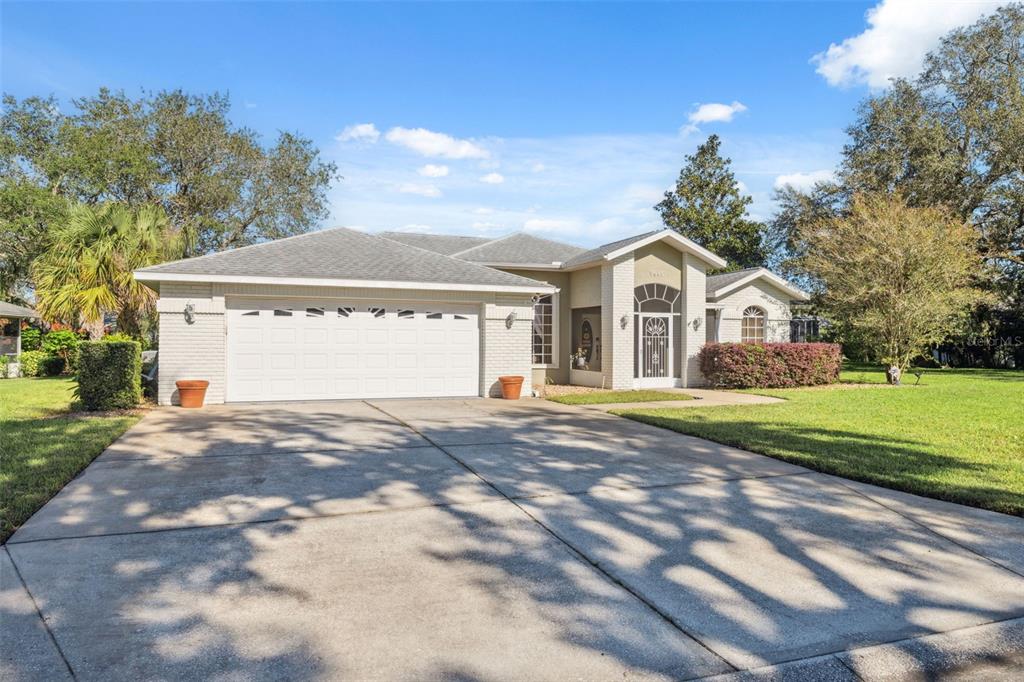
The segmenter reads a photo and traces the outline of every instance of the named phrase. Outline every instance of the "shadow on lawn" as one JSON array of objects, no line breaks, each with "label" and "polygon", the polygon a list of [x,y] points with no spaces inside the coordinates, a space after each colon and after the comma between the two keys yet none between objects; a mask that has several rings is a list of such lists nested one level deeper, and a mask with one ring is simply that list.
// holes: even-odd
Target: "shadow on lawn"
[{"label": "shadow on lawn", "polygon": [[[379,404],[415,427],[416,432],[366,403],[249,406],[188,412],[164,409],[149,415],[56,497],[7,545],[72,668],[81,679],[211,677],[268,678],[412,677],[475,680],[539,677],[619,678],[624,672],[680,678],[730,669],[594,568],[593,562],[740,668],[930,632],[929,613],[947,626],[1024,614],[1024,584],[837,485],[814,484],[790,466],[599,413],[555,406],[515,407],[484,401]],[[470,467],[587,556],[582,560],[460,463]]]},{"label": "shadow on lawn", "polygon": [[687,413],[678,417],[644,414],[637,411],[623,411],[620,416],[643,423],[757,452],[818,471],[898,490],[1024,517],[1024,496],[1002,488],[976,485],[967,480],[959,488],[952,483],[936,481],[939,475],[974,473],[977,481],[987,473],[1003,471],[980,462],[971,462],[924,449],[922,442],[891,436],[881,436],[834,429],[815,428],[787,422],[757,423],[747,420],[732,422],[711,421],[701,416]]}]

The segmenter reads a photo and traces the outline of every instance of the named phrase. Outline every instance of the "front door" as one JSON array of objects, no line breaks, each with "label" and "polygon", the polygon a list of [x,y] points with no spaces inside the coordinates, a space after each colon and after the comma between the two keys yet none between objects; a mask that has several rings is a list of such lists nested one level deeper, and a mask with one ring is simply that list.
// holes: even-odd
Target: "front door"
[{"label": "front door", "polygon": [[673,383],[671,315],[649,314],[640,314],[639,319],[640,324],[639,345],[639,385],[644,386],[669,386]]}]

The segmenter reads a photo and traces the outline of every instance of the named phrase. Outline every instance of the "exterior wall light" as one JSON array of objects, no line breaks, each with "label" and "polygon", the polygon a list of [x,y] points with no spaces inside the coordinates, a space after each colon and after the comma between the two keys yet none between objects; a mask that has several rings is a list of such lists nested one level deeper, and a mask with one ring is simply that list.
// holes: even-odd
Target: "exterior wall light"
[{"label": "exterior wall light", "polygon": [[505,320],[505,324],[507,329],[511,329],[513,326],[517,318],[517,312],[513,310],[506,316]]},{"label": "exterior wall light", "polygon": [[195,320],[194,316],[195,310],[194,304],[190,302],[187,302],[184,308],[184,318],[186,323],[192,325]]},{"label": "exterior wall light", "polygon": [[628,325],[629,319],[629,315],[627,314],[623,314],[620,319],[620,325],[622,329],[626,329]]},{"label": "exterior wall light", "polygon": [[694,330],[694,331],[698,331],[700,328],[702,324],[702,320],[700,317],[696,317],[691,323]]}]

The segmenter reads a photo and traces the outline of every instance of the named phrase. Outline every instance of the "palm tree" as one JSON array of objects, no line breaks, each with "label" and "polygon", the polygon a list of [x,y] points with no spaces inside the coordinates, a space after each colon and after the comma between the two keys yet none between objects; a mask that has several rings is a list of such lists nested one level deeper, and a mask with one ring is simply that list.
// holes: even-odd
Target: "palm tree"
[{"label": "palm tree", "polygon": [[67,222],[56,229],[52,236],[52,248],[41,256],[32,267],[38,309],[45,320],[65,322],[85,327],[93,339],[102,336],[104,314],[117,313],[118,330],[134,336],[139,336],[141,319],[154,311],[155,292],[136,281],[132,273],[135,269],[179,258],[186,248],[181,232],[172,228],[162,208],[149,205],[134,209],[123,204],[112,203],[98,206],[81,205],[73,209]]}]

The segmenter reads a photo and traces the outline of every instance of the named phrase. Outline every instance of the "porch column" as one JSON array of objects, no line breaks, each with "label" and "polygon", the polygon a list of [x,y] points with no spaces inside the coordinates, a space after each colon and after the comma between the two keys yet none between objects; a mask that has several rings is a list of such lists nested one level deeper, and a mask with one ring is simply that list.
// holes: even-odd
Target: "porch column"
[{"label": "porch column", "polygon": [[703,385],[703,378],[700,371],[697,355],[705,342],[706,334],[706,264],[691,254],[682,253],[682,282],[683,286],[682,297],[682,364],[680,376],[685,387],[697,387]]},{"label": "porch column", "polygon": [[[602,350],[601,365],[605,388],[616,390],[632,388],[634,376],[634,284],[634,255],[630,253],[603,265],[601,273],[601,336]],[[625,316],[625,325],[621,324]]]}]

